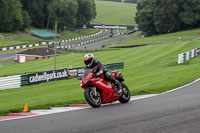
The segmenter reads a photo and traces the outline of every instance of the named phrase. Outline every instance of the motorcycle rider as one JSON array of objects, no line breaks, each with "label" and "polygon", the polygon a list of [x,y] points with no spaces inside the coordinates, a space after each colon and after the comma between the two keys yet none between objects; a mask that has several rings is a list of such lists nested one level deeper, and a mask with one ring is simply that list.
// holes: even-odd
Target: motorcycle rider
[{"label": "motorcycle rider", "polygon": [[113,77],[112,73],[107,70],[102,64],[100,61],[94,59],[94,55],[90,53],[89,53],[85,55],[84,58],[84,62],[86,66],[86,68],[88,68],[92,69],[96,67],[97,67],[96,71],[93,75],[93,77],[97,77],[103,74],[104,74],[105,80],[112,82],[116,87],[117,85],[118,93],[118,94],[122,93],[122,87],[120,83]]}]

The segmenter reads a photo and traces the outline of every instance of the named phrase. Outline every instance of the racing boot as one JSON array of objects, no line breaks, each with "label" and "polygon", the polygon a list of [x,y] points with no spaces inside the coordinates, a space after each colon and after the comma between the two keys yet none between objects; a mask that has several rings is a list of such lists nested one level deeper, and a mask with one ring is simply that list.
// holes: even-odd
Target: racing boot
[{"label": "racing boot", "polygon": [[116,83],[117,87],[118,90],[117,95],[121,95],[122,93],[122,89],[123,89],[120,83],[118,81],[117,84]]},{"label": "racing boot", "polygon": [[121,90],[123,89],[121,84],[115,80],[116,81],[115,84],[117,87],[117,94],[114,96],[117,97],[121,95],[123,91]]},{"label": "racing boot", "polygon": [[115,91],[118,93],[114,96],[117,97],[122,94],[122,89],[123,89],[120,83],[121,82],[119,82],[111,75],[109,78],[109,79],[113,84],[114,82],[114,84],[116,87]]}]

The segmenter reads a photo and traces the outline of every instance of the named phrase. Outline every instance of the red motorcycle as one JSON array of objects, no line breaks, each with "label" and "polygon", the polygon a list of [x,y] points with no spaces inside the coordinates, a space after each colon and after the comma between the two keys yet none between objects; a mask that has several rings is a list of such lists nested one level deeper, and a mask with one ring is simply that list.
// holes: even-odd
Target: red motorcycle
[{"label": "red motorcycle", "polygon": [[124,80],[122,76],[122,73],[115,71],[112,72],[113,76],[121,83],[123,90],[122,88],[122,93],[118,94],[116,89],[117,89],[115,85],[107,81],[105,81],[103,73],[101,76],[97,77],[93,77],[93,73],[94,74],[96,70],[94,69],[86,69],[82,81],[81,80],[80,85],[84,90],[84,95],[86,100],[92,107],[96,108],[101,106],[101,104],[110,103],[117,101],[117,100],[122,103],[126,103],[129,102],[130,98],[130,92],[128,88],[125,84],[122,83]]}]

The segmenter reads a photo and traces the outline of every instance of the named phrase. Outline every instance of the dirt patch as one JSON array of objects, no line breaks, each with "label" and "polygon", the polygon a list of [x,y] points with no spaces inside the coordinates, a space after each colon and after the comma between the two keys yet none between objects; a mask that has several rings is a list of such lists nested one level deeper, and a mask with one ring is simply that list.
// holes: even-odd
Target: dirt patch
[{"label": "dirt patch", "polygon": [[4,36],[0,35],[0,39],[2,38],[6,38]]}]

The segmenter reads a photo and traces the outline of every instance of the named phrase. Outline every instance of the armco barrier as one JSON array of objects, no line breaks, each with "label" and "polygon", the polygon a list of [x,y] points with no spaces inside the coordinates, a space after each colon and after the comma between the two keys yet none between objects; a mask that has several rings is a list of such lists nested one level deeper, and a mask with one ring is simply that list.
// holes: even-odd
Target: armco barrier
[{"label": "armco barrier", "polygon": [[13,88],[17,88],[21,87],[21,75],[15,75],[15,76],[1,77],[0,78],[0,90],[10,89]]},{"label": "armco barrier", "polygon": [[196,48],[192,50],[184,53],[179,54],[178,57],[178,64],[180,64],[191,59],[195,57],[199,54],[199,50],[200,48]]},{"label": "armco barrier", "polygon": [[[33,85],[42,83],[49,82],[57,80],[61,80],[65,79],[72,78],[82,77],[84,73],[84,69],[82,66],[81,68],[65,69],[56,70],[50,71],[41,72],[29,74],[19,75],[5,77],[1,77],[0,80],[0,90],[10,89],[15,88],[19,88],[23,86]],[[124,67],[124,63],[122,62],[119,63],[105,64],[106,68],[111,70],[116,69],[123,69]]]}]

